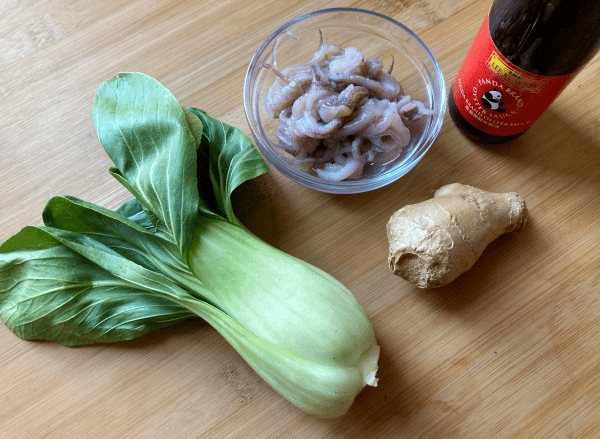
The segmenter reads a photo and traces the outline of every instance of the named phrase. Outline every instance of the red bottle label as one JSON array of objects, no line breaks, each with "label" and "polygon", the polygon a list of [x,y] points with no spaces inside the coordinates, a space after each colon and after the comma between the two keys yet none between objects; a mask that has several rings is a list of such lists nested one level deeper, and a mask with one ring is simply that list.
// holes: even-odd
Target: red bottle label
[{"label": "red bottle label", "polygon": [[515,66],[504,57],[493,43],[488,26],[488,17],[486,17],[455,79],[453,91],[453,96],[457,107],[462,116],[475,128],[492,135],[505,136],[521,133],[529,128],[573,78],[576,73],[560,76],[547,76],[532,74]]}]

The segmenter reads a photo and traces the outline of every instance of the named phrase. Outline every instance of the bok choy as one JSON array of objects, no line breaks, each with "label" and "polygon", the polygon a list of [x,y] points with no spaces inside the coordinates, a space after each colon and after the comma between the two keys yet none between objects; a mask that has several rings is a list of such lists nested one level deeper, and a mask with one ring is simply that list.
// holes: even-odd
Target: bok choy
[{"label": "bok choy", "polygon": [[243,226],[233,212],[231,194],[238,185],[267,171],[265,162],[244,133],[215,119],[196,108],[182,108],[172,94],[154,79],[139,73],[122,73],[101,84],[93,100],[92,119],[97,136],[115,166],[109,171],[134,197],[113,211],[73,197],[63,196],[53,197],[42,211],[43,227],[26,227],[0,246],[0,317],[8,328],[23,339],[45,339],[69,345],[126,340],[197,315],[214,327],[267,383],[296,406],[318,417],[335,417],[344,414],[364,385],[375,385],[379,351],[369,317],[348,289],[328,274],[263,242]]}]

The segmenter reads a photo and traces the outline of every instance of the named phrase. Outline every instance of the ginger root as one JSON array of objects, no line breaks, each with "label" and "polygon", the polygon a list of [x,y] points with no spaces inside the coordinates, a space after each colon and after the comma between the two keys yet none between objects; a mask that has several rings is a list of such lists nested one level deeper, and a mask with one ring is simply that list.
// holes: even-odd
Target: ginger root
[{"label": "ginger root", "polygon": [[524,200],[515,192],[505,193],[493,193],[469,186],[455,183],[444,186],[437,190],[432,199],[416,204],[405,206],[393,214],[387,225],[387,232],[389,244],[389,266],[393,273],[423,288],[439,287],[447,284],[472,267],[489,244],[501,235],[510,232],[518,232],[526,224],[527,210]]}]

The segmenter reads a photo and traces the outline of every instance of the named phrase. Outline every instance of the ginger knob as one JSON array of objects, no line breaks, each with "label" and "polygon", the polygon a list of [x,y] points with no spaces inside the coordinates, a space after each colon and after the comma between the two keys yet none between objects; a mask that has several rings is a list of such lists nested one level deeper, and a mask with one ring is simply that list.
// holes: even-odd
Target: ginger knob
[{"label": "ginger knob", "polygon": [[447,284],[472,267],[488,245],[501,235],[510,232],[517,232],[526,224],[527,210],[524,200],[515,192],[505,193],[493,193],[462,184],[454,183],[442,187],[436,191],[433,198],[420,203],[406,206],[394,213],[387,224],[387,233],[389,244],[389,266],[393,273],[423,288],[439,287]]}]

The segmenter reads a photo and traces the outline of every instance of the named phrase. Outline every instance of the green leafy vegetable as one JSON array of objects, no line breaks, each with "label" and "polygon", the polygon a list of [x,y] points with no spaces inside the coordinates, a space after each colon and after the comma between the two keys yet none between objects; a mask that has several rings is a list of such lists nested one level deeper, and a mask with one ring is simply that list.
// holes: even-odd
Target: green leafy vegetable
[{"label": "green leafy vegetable", "polygon": [[149,76],[137,73],[123,73],[103,83],[94,97],[92,118],[98,137],[115,166],[109,172],[135,196],[114,211],[69,196],[52,197],[42,213],[44,227],[27,227],[0,246],[0,317],[8,328],[23,339],[46,339],[69,345],[126,340],[196,315],[204,319],[224,337],[269,385],[298,407],[320,417],[334,417],[345,413],[360,390],[367,384],[374,385],[379,351],[368,315],[343,285],[326,273],[263,242],[244,228],[233,212],[231,194],[238,185],[267,171],[267,166],[244,133],[193,108],[183,109],[169,91]]},{"label": "green leafy vegetable", "polygon": [[158,328],[192,317],[193,313],[177,304],[126,281],[121,277],[113,275],[60,242],[43,228],[27,227],[2,245],[0,256],[0,289],[2,299],[0,315],[5,324],[18,336],[24,339],[42,339],[51,340],[67,345],[75,345],[93,342],[110,342],[131,339]]}]

